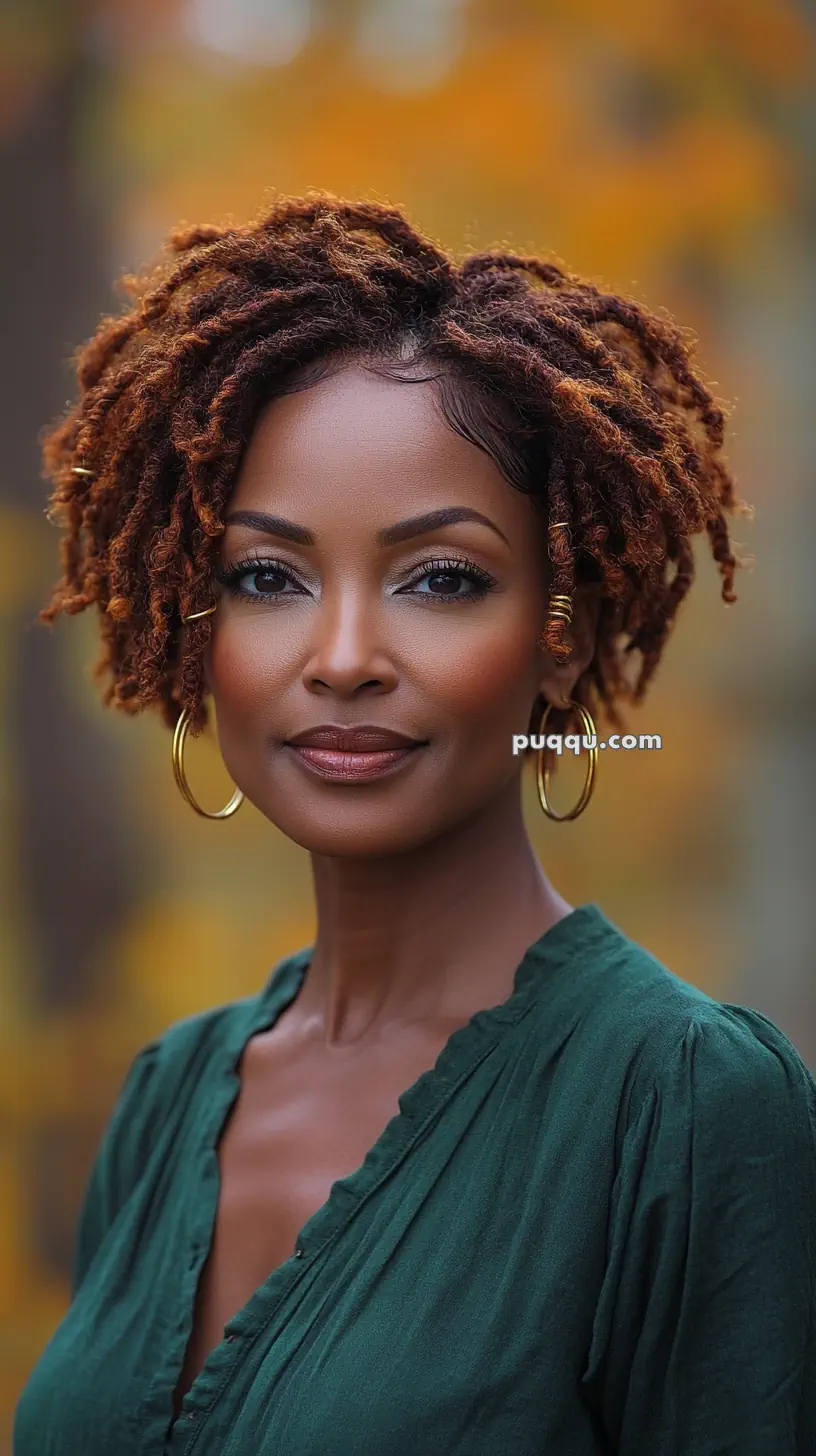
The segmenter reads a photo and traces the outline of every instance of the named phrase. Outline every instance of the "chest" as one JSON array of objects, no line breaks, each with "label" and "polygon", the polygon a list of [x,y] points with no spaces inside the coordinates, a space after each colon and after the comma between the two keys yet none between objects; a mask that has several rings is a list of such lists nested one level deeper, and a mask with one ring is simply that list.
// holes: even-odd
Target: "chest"
[{"label": "chest", "polygon": [[[411,1063],[387,1056],[371,1079],[347,1060],[342,1075],[329,1081],[316,1060],[242,1071],[229,1108],[222,1078],[196,1078],[195,1100],[167,1097],[142,1163],[144,1171],[25,1390],[15,1429],[14,1456],[94,1456],[115,1446],[118,1456],[279,1456],[348,1456],[350,1448],[400,1455],[434,1450],[496,1456],[609,1451],[611,1445],[597,1432],[581,1371],[606,1369],[606,1331],[616,1308],[634,1317],[645,1294],[641,1263],[607,1271],[619,1097],[609,1096],[603,1060],[576,1037],[553,1060],[555,1086],[537,1050],[539,1029],[528,1022],[502,1041],[472,1036],[416,1096],[432,1048]],[[352,1185],[309,1242],[305,1260],[290,1259],[296,1238],[326,1192],[330,1179],[350,1173]],[[183,1343],[190,1349],[181,1390],[196,1382],[187,1418],[169,1425],[171,1394],[182,1377]],[[401,1099],[407,1116],[383,1142],[379,1134]],[[371,1176],[353,1179],[376,1142],[386,1153],[369,1164]],[[189,1260],[195,1248],[200,1289],[195,1311]],[[223,1328],[240,1310],[250,1311],[228,1343]],[[618,1346],[614,1359],[625,1372],[629,1349]],[[570,1058],[579,1059],[582,1081],[570,1074]],[[213,1099],[224,1109],[215,1130]],[[618,1189],[626,1209],[632,1189]]]},{"label": "chest", "polygon": [[220,1186],[212,1244],[197,1286],[191,1331],[180,1378],[174,1394],[175,1415],[211,1350],[223,1340],[224,1327],[277,1267],[293,1256],[299,1231],[326,1201],[333,1183],[356,1170],[399,1108],[399,1095],[433,1064],[440,1044],[428,1042],[410,1047],[395,1058],[385,1053],[337,1062],[318,1055],[294,1068],[284,1055],[266,1056],[261,1037],[244,1054],[240,1092],[218,1142]]}]

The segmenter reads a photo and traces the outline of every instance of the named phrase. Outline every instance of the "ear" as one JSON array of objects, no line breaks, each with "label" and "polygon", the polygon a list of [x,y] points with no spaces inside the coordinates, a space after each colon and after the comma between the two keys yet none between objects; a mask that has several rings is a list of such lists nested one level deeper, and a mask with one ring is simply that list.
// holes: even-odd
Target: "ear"
[{"label": "ear", "polygon": [[595,649],[602,582],[581,583],[572,594],[573,612],[572,622],[568,630],[573,646],[570,660],[565,665],[558,664],[547,649],[540,647],[541,660],[540,671],[540,692],[553,706],[565,708],[569,705],[575,685],[592,660]]}]

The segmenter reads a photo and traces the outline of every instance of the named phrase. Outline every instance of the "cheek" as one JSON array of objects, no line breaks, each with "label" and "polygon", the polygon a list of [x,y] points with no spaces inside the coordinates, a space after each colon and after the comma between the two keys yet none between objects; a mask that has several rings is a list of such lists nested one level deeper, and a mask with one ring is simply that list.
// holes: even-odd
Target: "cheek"
[{"label": "cheek", "polygon": [[416,664],[416,680],[421,683],[442,718],[450,721],[457,736],[487,738],[525,731],[531,706],[538,689],[537,635],[531,625],[532,618],[527,613],[501,613],[501,619],[476,621],[466,633],[448,634],[444,654],[430,653],[423,663]]},{"label": "cheek", "polygon": [[219,722],[250,722],[258,713],[268,717],[270,705],[288,686],[296,669],[295,652],[287,650],[285,634],[272,634],[268,624],[240,622],[221,622],[211,642],[208,660],[208,673],[212,691],[217,703]]},{"label": "cheek", "polygon": [[494,644],[492,651],[488,644],[480,644],[480,649],[458,659],[454,657],[447,660],[439,684],[440,695],[450,704],[451,710],[469,719],[475,715],[478,719],[493,718],[503,709],[512,712],[515,704],[526,700],[528,684],[532,685],[533,679],[530,650],[513,649],[513,645],[502,642]]}]

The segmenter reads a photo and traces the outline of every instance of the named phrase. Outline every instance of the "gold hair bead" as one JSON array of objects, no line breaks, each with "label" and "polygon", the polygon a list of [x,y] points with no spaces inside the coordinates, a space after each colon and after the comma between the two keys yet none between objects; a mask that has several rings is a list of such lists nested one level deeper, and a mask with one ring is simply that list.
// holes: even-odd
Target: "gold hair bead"
[{"label": "gold hair bead", "polygon": [[81,467],[71,467],[71,472],[81,476],[93,477],[94,472],[88,469]]}]

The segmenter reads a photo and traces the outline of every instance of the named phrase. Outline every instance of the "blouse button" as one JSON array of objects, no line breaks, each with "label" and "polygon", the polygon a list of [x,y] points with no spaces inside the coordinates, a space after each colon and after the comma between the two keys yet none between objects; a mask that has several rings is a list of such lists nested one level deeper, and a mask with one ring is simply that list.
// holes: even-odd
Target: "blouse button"
[{"label": "blouse button", "polygon": [[299,1258],[303,1257],[304,1251],[302,1247],[298,1245],[295,1250],[295,1257]]}]

